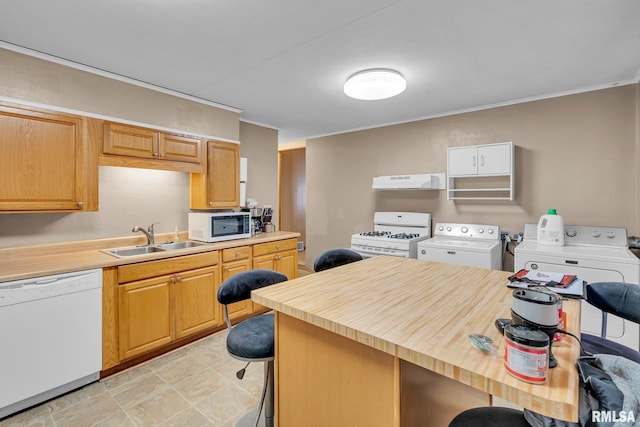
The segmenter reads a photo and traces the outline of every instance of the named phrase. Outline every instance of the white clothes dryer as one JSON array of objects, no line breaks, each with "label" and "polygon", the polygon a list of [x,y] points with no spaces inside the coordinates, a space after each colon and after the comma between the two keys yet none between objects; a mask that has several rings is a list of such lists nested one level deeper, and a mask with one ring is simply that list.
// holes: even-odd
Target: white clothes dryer
[{"label": "white clothes dryer", "polygon": [[[639,284],[640,280],[640,260],[629,250],[626,229],[614,227],[584,226],[565,225],[565,246],[551,246],[538,243],[536,239],[537,231],[537,224],[526,224],[523,241],[514,249],[514,271],[525,269],[563,273],[576,275],[587,282],[623,282]],[[607,321],[607,339],[623,344],[636,350],[640,350],[640,327],[636,324],[608,314]],[[581,309],[581,331],[599,336],[601,328],[601,311],[582,300]]]}]

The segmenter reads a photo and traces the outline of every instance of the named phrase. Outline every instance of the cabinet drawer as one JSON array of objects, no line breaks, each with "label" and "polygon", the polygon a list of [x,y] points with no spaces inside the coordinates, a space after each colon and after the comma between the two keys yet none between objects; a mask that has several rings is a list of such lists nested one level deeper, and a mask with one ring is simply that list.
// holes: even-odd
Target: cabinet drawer
[{"label": "cabinet drawer", "polygon": [[258,244],[254,245],[253,250],[253,256],[259,256],[286,250],[297,249],[297,239],[289,239],[271,242]]},{"label": "cabinet drawer", "polygon": [[219,261],[219,254],[217,250],[203,253],[158,260],[126,265],[118,267],[118,283],[125,283],[137,280],[193,269],[217,265]]},{"label": "cabinet drawer", "polygon": [[242,246],[238,247],[230,248],[222,250],[222,262],[226,262],[249,258],[251,255],[251,250],[250,246]]}]

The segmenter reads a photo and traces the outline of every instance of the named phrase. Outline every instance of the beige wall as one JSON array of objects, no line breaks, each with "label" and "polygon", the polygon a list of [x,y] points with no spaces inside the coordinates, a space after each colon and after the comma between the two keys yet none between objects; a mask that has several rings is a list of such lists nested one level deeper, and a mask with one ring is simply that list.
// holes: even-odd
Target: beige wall
[{"label": "beige wall", "polygon": [[[250,193],[263,203],[277,205],[277,131],[254,125],[239,124],[239,112],[222,109],[96,75],[0,48],[0,97],[84,112],[91,115],[104,116],[229,140],[241,141],[242,155],[249,158]],[[134,225],[146,226],[157,221],[156,232],[172,232],[177,225],[180,230],[187,230],[189,179],[188,173],[101,166],[99,172],[99,211],[86,213],[50,213],[0,214],[0,247],[8,247],[129,235]]]},{"label": "beige wall", "polygon": [[28,101],[157,126],[193,133],[234,140],[239,140],[239,113],[207,105],[112,79],[0,48],[0,96]]},{"label": "beige wall", "polygon": [[[579,94],[392,126],[307,140],[307,264],[312,265],[314,258],[329,247],[349,247],[351,234],[372,228],[374,211],[413,211],[430,212],[434,223],[440,221],[496,224],[510,233],[521,232],[525,223],[534,223],[549,207],[557,208],[567,224],[625,226],[631,236],[640,234],[638,173],[639,165],[637,125],[639,120],[637,84]],[[379,175],[446,172],[447,147],[494,143],[512,140],[516,147],[516,197],[514,202],[466,201],[447,201],[445,191],[404,191],[376,192],[371,189],[372,177]]]},{"label": "beige wall", "polygon": [[256,199],[260,208],[270,204],[273,209],[273,222],[279,230],[277,222],[278,216],[277,208],[278,204],[278,134],[277,130],[272,129],[240,121],[241,156],[248,158],[247,197]]}]

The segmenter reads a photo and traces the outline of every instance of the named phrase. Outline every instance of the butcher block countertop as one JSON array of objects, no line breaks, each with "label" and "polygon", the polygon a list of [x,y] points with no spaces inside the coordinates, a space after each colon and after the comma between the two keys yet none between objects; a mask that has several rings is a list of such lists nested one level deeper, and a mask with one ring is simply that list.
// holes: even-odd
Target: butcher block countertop
[{"label": "butcher block countertop", "polygon": [[[510,318],[511,290],[506,287],[508,272],[386,256],[379,256],[254,291],[251,297],[254,301],[284,314],[369,346],[426,369],[547,416],[576,422],[578,414],[578,374],[575,364],[580,351],[577,342],[568,336],[552,351],[558,360],[558,367],[549,370],[547,384],[531,384],[512,377],[503,366],[503,338],[493,324],[496,318]],[[475,348],[467,336],[473,332],[490,336],[499,348],[499,357],[492,357]],[[578,300],[566,300],[563,307],[567,313],[567,331],[580,335],[580,305]]]},{"label": "butcher block countertop", "polygon": [[[249,238],[213,243],[205,246],[140,255],[123,258],[118,258],[100,251],[104,249],[141,245],[146,244],[146,239],[143,235],[118,238],[103,239],[0,249],[0,283],[8,281],[88,269],[110,267],[140,262],[218,250],[235,247],[300,237],[298,232],[277,231],[279,232],[261,233]],[[174,238],[174,233],[158,233],[155,237],[156,243],[163,243]],[[187,240],[187,232],[180,232],[180,240]]]}]

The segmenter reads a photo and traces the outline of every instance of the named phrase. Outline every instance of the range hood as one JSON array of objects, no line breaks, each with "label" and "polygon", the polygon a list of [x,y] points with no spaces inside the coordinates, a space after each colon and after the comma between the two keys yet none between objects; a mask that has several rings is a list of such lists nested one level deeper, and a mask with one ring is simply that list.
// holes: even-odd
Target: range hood
[{"label": "range hood", "polygon": [[377,190],[434,190],[445,189],[445,173],[439,173],[437,174],[416,174],[404,175],[382,176],[374,177],[373,182],[372,189]]}]

